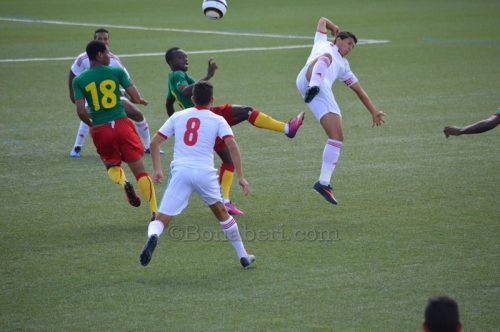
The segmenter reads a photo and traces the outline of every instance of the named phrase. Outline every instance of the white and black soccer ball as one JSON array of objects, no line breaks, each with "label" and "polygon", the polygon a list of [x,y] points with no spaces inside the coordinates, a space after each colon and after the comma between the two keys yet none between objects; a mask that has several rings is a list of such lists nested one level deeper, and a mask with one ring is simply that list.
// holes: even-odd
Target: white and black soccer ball
[{"label": "white and black soccer ball", "polygon": [[225,16],[225,15],[227,11],[227,5],[226,0],[204,0],[202,6],[203,12],[206,17],[213,20],[217,20],[220,19]]}]

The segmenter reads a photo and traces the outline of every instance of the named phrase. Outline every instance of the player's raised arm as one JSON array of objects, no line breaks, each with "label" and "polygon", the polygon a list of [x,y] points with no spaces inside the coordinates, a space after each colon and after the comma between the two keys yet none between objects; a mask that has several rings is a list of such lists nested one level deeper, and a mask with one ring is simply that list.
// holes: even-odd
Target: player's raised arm
[{"label": "player's raised arm", "polygon": [[215,72],[218,68],[217,63],[213,61],[213,58],[210,58],[208,62],[207,75],[206,73],[205,77],[201,78],[200,81],[207,81],[214,76]]},{"label": "player's raised arm", "polygon": [[339,30],[338,26],[331,22],[331,21],[324,17],[321,17],[319,21],[318,20],[317,31],[327,33],[327,29],[328,30],[332,33],[330,34],[335,37],[339,32]]}]

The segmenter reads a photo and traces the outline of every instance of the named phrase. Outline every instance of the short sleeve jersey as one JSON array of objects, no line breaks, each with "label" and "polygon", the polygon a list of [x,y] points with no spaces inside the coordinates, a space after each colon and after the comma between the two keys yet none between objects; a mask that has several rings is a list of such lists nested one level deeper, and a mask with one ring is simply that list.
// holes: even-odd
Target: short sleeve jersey
[{"label": "short sleeve jersey", "polygon": [[224,118],[215,114],[208,109],[200,109],[196,107],[192,107],[180,112],[174,113],[164,124],[158,131],[158,134],[166,139],[174,135],[175,140],[174,147],[173,160],[170,167],[180,166],[184,166],[196,168],[214,168],[214,160],[213,151],[214,143],[217,137],[225,138],[234,137],[231,127],[227,123]]},{"label": "short sleeve jersey", "polygon": [[120,101],[120,85],[125,88],[133,84],[125,70],[120,67],[111,67],[102,65],[97,67],[88,69],[83,72],[74,79],[72,84],[74,92],[75,99],[85,98],[89,106],[91,116],[94,125],[104,124],[126,116],[124,107]]},{"label": "short sleeve jersey", "polygon": [[194,105],[190,97],[186,97],[182,95],[180,91],[185,87],[195,83],[196,81],[184,71],[179,70],[175,71],[169,73],[168,78],[168,88],[167,99],[175,99],[176,101],[183,110],[187,108],[195,106]]},{"label": "short sleeve jersey", "polygon": [[[86,69],[90,68],[90,61],[89,61],[87,53],[82,53],[77,57],[75,61],[71,67],[71,70],[75,76],[77,76]],[[126,71],[128,77],[131,77],[130,76],[126,69],[117,56],[111,53],[109,53],[110,57],[110,62],[109,66],[121,67],[122,68]]]},{"label": "short sleeve jersey", "polygon": [[336,79],[338,79],[343,82],[348,86],[350,86],[358,82],[357,78],[351,70],[348,61],[339,53],[338,48],[335,44],[327,40],[327,34],[322,32],[317,31],[315,35],[314,44],[310,55],[307,61],[308,64],[322,54],[329,53],[332,57],[332,62],[327,71],[324,80],[331,87]]}]

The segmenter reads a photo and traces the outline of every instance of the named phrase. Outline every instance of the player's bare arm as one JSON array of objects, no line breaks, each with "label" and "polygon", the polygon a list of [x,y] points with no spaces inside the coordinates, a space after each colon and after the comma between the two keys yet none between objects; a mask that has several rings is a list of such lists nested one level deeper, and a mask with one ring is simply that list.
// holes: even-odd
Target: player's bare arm
[{"label": "player's bare arm", "polygon": [[83,122],[86,124],[90,127],[92,127],[92,121],[89,114],[86,109],[85,104],[85,100],[84,98],[80,98],[75,100],[75,102],[77,110],[77,114],[81,120]]},{"label": "player's bare arm", "polygon": [[172,99],[166,98],[166,104],[165,104],[168,117],[171,117],[175,112],[174,103],[175,105],[175,99]]},{"label": "player's bare arm", "polygon": [[72,71],[70,70],[69,72],[68,79],[69,91],[70,99],[75,105],[74,93],[72,85],[73,79],[76,77]]},{"label": "player's bare arm", "polygon": [[459,136],[465,134],[476,134],[485,132],[493,129],[500,124],[500,116],[494,115],[486,119],[478,122],[468,126],[461,127],[453,126],[449,126],[445,127],[443,131],[447,139],[450,136]]},{"label": "player's bare arm", "polygon": [[372,115],[372,128],[375,126],[379,126],[385,123],[384,116],[386,116],[385,112],[378,111],[367,94],[358,82],[349,87],[356,93],[358,97],[367,109]]},{"label": "player's bare arm", "polygon": [[210,58],[208,62],[208,67],[206,76],[200,79],[200,81],[203,80],[207,80],[207,81],[214,76],[215,72],[218,68],[217,63],[213,61],[213,58]]},{"label": "player's bare arm", "polygon": [[227,138],[224,140],[230,152],[235,168],[235,170],[238,176],[239,183],[242,188],[243,192],[245,196],[249,194],[250,190],[249,184],[245,179],[243,173],[240,150],[234,138]]},{"label": "player's bare arm", "polygon": [[331,21],[324,17],[322,17],[318,22],[317,31],[327,33],[327,30],[331,32],[331,35],[335,37],[339,32],[339,30],[338,26],[331,22]]},{"label": "player's bare arm", "polygon": [[162,184],[163,174],[161,166],[160,151],[160,144],[164,142],[165,138],[157,134],[155,134],[151,140],[150,145],[150,154],[152,159],[153,167],[153,174],[152,179],[155,184]]}]

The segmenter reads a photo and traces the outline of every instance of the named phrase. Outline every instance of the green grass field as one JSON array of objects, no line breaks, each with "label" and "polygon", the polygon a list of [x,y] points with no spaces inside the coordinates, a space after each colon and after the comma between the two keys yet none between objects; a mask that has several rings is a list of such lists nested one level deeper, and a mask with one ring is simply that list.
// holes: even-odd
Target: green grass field
[{"label": "green grass field", "polygon": [[[116,1],[90,2],[84,6],[73,1],[2,1],[0,5],[0,252],[0,331],[421,331],[424,307],[430,295],[447,294],[457,299],[465,331],[498,331],[500,327],[500,235],[499,180],[500,128],[483,134],[445,139],[442,130],[445,125],[465,125],[489,117],[500,105],[500,39],[498,35],[500,4],[498,0],[417,1],[375,0],[300,1],[228,0],[228,15],[220,21],[210,21],[201,14],[201,1]],[[198,79],[205,74],[208,58],[213,57],[220,67],[212,81],[218,103],[248,104],[283,122],[306,110],[305,124],[292,141],[283,135],[242,124],[234,127],[252,192],[245,198],[234,181],[232,200],[246,213],[236,218],[248,250],[258,257],[254,268],[243,271],[229,242],[212,237],[221,235],[219,225],[201,199],[193,196],[187,209],[171,223],[173,232],[162,235],[150,266],[139,265],[139,253],[147,237],[149,210],[146,204],[136,209],[126,203],[122,190],[110,181],[89,137],[85,143],[81,159],[69,158],[79,121],[68,95],[67,78],[70,66],[100,26],[110,29],[111,51],[120,56],[149,106],[141,108],[148,120],[152,135],[164,123],[167,68],[163,54],[169,47],[180,46],[190,55],[190,75]],[[343,113],[345,140],[332,182],[339,205],[334,208],[311,189],[318,177],[326,136],[295,88],[295,79],[308,55],[319,16],[327,16],[343,30],[353,31],[360,39],[390,42],[369,44],[360,42],[348,57],[351,67],[377,107],[387,113],[385,126],[371,129],[371,117],[354,94],[339,81],[333,89]],[[163,163],[166,174],[172,157],[172,142],[165,142]],[[165,186],[156,186],[157,197],[160,202]],[[150,156],[145,156],[146,167],[152,172]],[[181,231],[194,237],[177,239]],[[128,177],[135,183],[131,172],[125,167]]]}]

